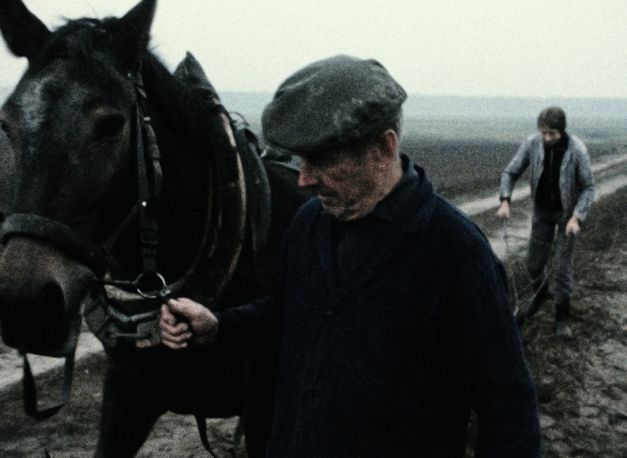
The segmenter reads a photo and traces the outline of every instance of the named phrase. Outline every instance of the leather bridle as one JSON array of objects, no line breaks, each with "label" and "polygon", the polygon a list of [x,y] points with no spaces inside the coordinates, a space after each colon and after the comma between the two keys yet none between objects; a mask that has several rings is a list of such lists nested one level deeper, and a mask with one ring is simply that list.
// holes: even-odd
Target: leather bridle
[{"label": "leather bridle", "polygon": [[[12,214],[7,217],[2,226],[2,243],[6,244],[11,237],[23,236],[49,242],[91,269],[102,283],[133,291],[148,299],[163,299],[169,295],[166,280],[157,270],[158,236],[158,226],[155,210],[162,186],[162,175],[159,149],[150,117],[146,116],[146,94],[140,73],[129,73],[136,95],[136,105],[132,121],[136,164],[138,197],[137,202],[129,214],[103,245],[98,245],[68,226],[56,220],[35,214]],[[111,264],[110,249],[133,219],[138,219],[141,245],[141,258],[142,270],[134,281],[118,280],[105,277]],[[121,321],[139,322],[150,317],[144,313],[126,318],[118,313],[114,315]],[[137,338],[142,336],[128,335],[129,338]],[[158,310],[149,315],[154,317]]]},{"label": "leather bridle", "polygon": [[[128,225],[134,214],[139,214],[140,237],[142,248],[142,271],[134,282],[121,282],[112,280],[102,282],[134,287],[141,296],[151,299],[162,298],[169,294],[165,279],[157,272],[156,259],[158,248],[158,227],[154,211],[155,204],[161,190],[162,180],[159,150],[149,117],[145,116],[146,94],[140,73],[129,74],[135,89],[137,101],[133,120],[137,166],[138,202],[127,218],[123,221],[122,226]],[[98,245],[65,224],[56,220],[35,214],[20,213],[8,215],[2,223],[1,232],[1,241],[5,246],[11,237],[20,236],[45,241],[53,245],[91,269],[97,278],[102,279],[109,269],[111,257],[106,246],[111,247],[116,242],[110,237],[103,246]],[[29,415],[40,420],[50,417],[65,405],[70,396],[75,354],[79,332],[81,311],[77,307],[68,338],[61,349],[50,349],[49,356],[65,356],[65,366],[60,401],[53,406],[39,410],[35,382],[27,356],[28,348],[18,348],[24,359],[23,371],[24,407]],[[137,323],[148,319],[155,320],[158,313],[158,308],[149,313],[135,314],[129,317],[113,312],[116,319],[122,322],[132,322]],[[161,285],[156,294],[147,293],[143,288],[155,279],[159,280]],[[115,239],[123,232],[124,228],[120,227],[114,231]],[[134,334],[127,337],[140,337]]]},{"label": "leather bridle", "polygon": [[[108,348],[145,339],[156,345],[160,340],[158,325],[160,304],[170,295],[185,291],[203,291],[204,303],[211,304],[219,302],[237,267],[246,235],[246,224],[251,222],[253,243],[261,252],[267,236],[268,223],[255,221],[255,216],[247,214],[247,198],[252,195],[257,205],[268,215],[270,210],[269,187],[266,174],[256,153],[240,150],[240,136],[234,137],[235,123],[219,101],[215,100],[209,122],[211,158],[208,181],[210,185],[206,217],[200,244],[188,270],[173,283],[168,283],[157,267],[158,239],[158,226],[155,212],[162,186],[161,157],[150,118],[146,116],[146,94],[140,73],[129,74],[137,96],[133,126],[137,173],[138,195],[136,204],[103,244],[98,244],[61,222],[35,214],[12,214],[7,217],[1,227],[1,240],[5,245],[11,237],[20,236],[47,241],[92,270],[104,292],[98,300],[91,303],[87,300],[82,305],[83,315],[92,332]],[[63,350],[66,360],[61,402],[49,408],[38,410],[35,384],[26,356],[27,349],[19,349],[24,355],[24,403],[28,414],[39,419],[47,418],[60,409],[69,399],[81,310],[76,310],[77,318],[71,340]],[[142,269],[133,281],[112,278],[110,272],[113,264],[111,252],[118,239],[137,220],[141,243]]]}]

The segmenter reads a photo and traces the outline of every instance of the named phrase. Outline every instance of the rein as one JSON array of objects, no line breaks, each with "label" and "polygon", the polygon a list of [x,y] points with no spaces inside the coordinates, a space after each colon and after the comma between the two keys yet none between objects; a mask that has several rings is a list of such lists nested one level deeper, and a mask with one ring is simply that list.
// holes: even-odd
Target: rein
[{"label": "rein", "polygon": [[509,238],[515,238],[528,242],[527,238],[509,234],[507,221],[503,220],[501,228],[501,236],[504,242],[505,248],[505,257],[509,266],[509,272],[508,277],[511,282],[511,288],[513,295],[511,298],[513,313],[517,320],[519,326],[522,326],[527,316],[530,306],[548,282],[550,275],[550,270],[545,273],[542,282],[534,289],[533,285],[529,284],[523,287],[518,287],[516,280],[516,272],[513,266],[513,254],[509,242]]},{"label": "rein", "polygon": [[[518,289],[516,283],[516,275],[512,268],[512,272],[510,272],[511,284],[513,295],[513,304],[511,304],[513,311],[514,316],[517,317],[519,313],[519,304]],[[504,242],[505,248],[505,257],[509,262],[512,255],[509,244],[509,235],[508,231],[507,222],[503,220],[501,228],[501,234]]]}]

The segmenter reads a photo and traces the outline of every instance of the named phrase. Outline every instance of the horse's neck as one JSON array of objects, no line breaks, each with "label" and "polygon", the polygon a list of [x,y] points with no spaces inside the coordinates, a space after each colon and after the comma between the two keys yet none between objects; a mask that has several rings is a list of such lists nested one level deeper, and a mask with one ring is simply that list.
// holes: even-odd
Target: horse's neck
[{"label": "horse's neck", "polygon": [[160,255],[161,264],[175,276],[181,273],[191,261],[200,242],[203,228],[202,221],[206,212],[206,199],[208,183],[210,145],[202,141],[206,135],[202,131],[203,115],[201,110],[194,107],[193,94],[171,75],[165,67],[153,56],[148,56],[144,63],[143,77],[148,99],[148,113],[151,118],[160,150],[163,173],[163,186],[160,198],[161,208],[159,223]]},{"label": "horse's neck", "polygon": [[192,112],[189,106],[191,95],[190,90],[180,83],[154,55],[147,53],[144,59],[142,69],[142,76],[148,99],[148,106],[151,117],[156,118],[178,135],[189,133],[190,129],[190,124],[196,113]]}]

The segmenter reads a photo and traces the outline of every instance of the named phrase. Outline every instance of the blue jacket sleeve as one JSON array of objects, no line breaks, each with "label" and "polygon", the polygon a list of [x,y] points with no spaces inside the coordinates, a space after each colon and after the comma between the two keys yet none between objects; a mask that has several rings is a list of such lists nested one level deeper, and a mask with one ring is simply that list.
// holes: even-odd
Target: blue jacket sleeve
[{"label": "blue jacket sleeve", "polygon": [[252,356],[259,351],[270,348],[278,342],[280,330],[280,314],[275,299],[271,296],[265,296],[243,305],[225,309],[215,313],[219,324],[216,344],[227,348],[230,354],[238,356]]},{"label": "blue jacket sleeve", "polygon": [[285,280],[285,252],[287,243],[284,239],[278,253],[273,262],[272,283],[269,295],[255,299],[249,303],[223,309],[215,312],[219,325],[216,344],[225,348],[231,355],[243,357],[253,356],[261,352],[276,351],[280,338],[282,326],[283,304],[283,292]]}]

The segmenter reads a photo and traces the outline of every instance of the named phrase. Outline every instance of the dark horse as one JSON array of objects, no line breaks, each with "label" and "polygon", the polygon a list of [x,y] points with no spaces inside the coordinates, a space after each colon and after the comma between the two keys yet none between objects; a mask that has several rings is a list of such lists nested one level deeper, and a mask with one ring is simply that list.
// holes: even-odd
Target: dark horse
[{"label": "dark horse", "polygon": [[4,341],[20,351],[62,356],[72,353],[82,310],[92,329],[105,344],[108,355],[98,456],[131,456],[140,448],[158,417],[167,411],[193,414],[200,418],[243,415],[249,455],[262,456],[269,429],[273,366],[272,338],[259,342],[252,358],[219,346],[174,352],[159,345],[138,349],[136,340],[155,340],[156,310],[167,294],[184,295],[221,307],[244,302],[269,290],[271,258],[290,219],[305,197],[297,189],[294,171],[276,162],[260,160],[251,145],[249,132],[238,130],[199,68],[189,58],[173,75],[146,49],[157,0],[144,0],[120,19],[78,19],[52,32],[18,0],[0,1],[0,29],[12,53],[28,58],[28,69],[0,113],[0,123],[10,142],[13,156],[9,200],[2,229],[2,251],[0,259],[0,321]]}]

